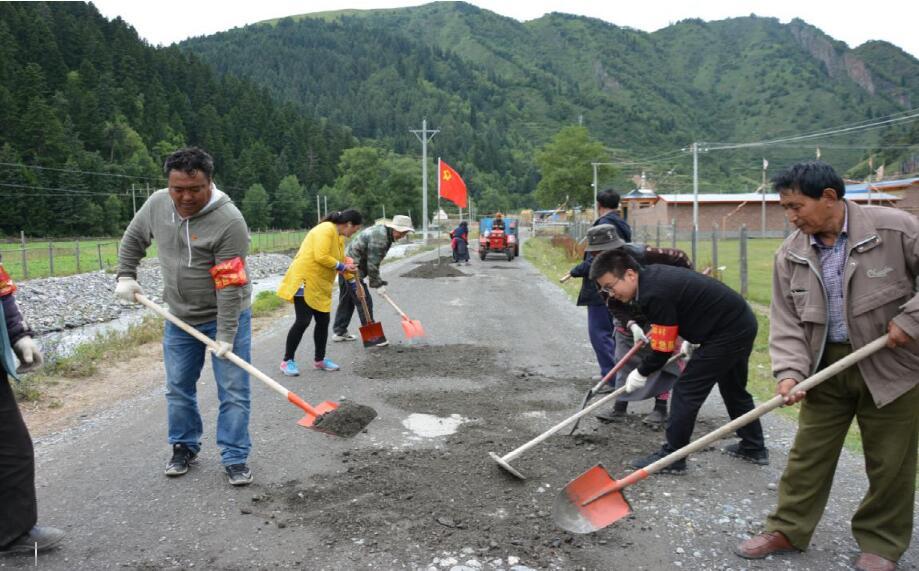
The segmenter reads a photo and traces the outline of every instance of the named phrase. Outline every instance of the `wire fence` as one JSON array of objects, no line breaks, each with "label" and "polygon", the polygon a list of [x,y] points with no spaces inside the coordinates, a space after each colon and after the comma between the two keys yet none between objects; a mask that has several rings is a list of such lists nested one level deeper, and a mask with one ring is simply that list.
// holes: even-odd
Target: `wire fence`
[{"label": "wire fence", "polygon": [[[58,277],[93,271],[113,271],[117,266],[120,240],[116,238],[91,238],[85,237],[51,240],[32,238],[21,235],[19,240],[0,242],[0,253],[4,268],[14,280],[22,281],[35,278]],[[296,250],[309,230],[257,230],[250,233],[250,254],[268,252],[280,252]],[[156,242],[147,251],[147,257],[156,257]]]}]

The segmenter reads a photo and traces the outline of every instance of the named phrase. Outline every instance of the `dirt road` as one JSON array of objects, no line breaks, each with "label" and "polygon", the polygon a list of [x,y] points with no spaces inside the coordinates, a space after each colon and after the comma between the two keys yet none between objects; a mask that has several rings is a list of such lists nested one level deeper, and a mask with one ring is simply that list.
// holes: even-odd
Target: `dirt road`
[{"label": "dirt road", "polygon": [[[755,530],[775,500],[775,488],[794,429],[788,421],[774,416],[765,422],[773,459],[770,467],[755,467],[709,449],[691,459],[688,476],[657,476],[626,493],[637,512],[630,518],[592,535],[576,536],[560,531],[550,520],[553,496],[570,479],[599,461],[619,476],[628,458],[655,449],[662,437],[637,422],[599,426],[592,418],[583,422],[578,437],[556,436],[513,463],[531,478],[521,483],[504,474],[488,457],[487,452],[506,453],[574,411],[596,372],[586,333],[586,315],[520,257],[512,262],[496,258],[453,269],[468,275],[442,278],[400,278],[417,264],[411,259],[384,267],[392,296],[427,329],[430,346],[407,346],[394,311],[376,299],[377,315],[393,345],[368,351],[356,343],[330,343],[329,356],[343,366],[338,373],[305,371],[298,379],[280,379],[311,402],[347,396],[380,412],[367,431],[350,440],[335,439],[297,427],[298,411],[254,380],[252,423],[254,485],[243,489],[227,486],[214,443],[215,389],[209,368],[200,389],[205,425],[204,447],[198,463],[185,477],[170,480],[161,474],[168,456],[162,388],[142,394],[65,432],[44,437],[37,443],[40,520],[68,531],[64,547],[38,559],[39,569],[430,569],[462,571],[478,569],[845,569],[858,550],[848,530],[848,519],[866,487],[860,460],[845,453],[829,509],[808,554],[747,563],[731,554],[733,545]],[[275,377],[290,316],[259,334],[253,346],[253,363]],[[725,418],[714,396],[701,415],[699,430],[710,430]],[[0,568],[32,568],[31,557],[0,559]],[[312,347],[308,331],[297,357],[308,364]],[[902,569],[916,568],[916,546],[902,560]],[[633,407],[636,420],[648,407]]]}]

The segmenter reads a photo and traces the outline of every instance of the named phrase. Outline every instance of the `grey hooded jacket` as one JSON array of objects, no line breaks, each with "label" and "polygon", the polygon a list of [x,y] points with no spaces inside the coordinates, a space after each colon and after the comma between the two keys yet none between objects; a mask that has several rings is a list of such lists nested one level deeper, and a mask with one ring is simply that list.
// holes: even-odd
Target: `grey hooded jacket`
[{"label": "grey hooded jacket", "polygon": [[240,313],[251,305],[251,283],[241,286],[230,286],[217,290],[210,269],[220,262],[239,257],[245,262],[249,244],[249,234],[245,220],[228,196],[213,186],[214,195],[208,205],[188,219],[181,219],[166,188],[154,193],[136,214],[124,234],[119,251],[118,277],[129,276],[136,279],[137,267],[153,239],[157,241],[157,251],[164,283],[164,299],[172,313],[187,322],[195,325],[217,320],[217,340],[233,343]]}]

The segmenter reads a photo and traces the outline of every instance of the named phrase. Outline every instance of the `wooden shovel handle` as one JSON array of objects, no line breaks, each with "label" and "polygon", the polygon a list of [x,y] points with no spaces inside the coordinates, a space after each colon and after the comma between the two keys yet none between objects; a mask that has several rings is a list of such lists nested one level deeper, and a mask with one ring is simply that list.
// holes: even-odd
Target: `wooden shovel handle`
[{"label": "wooden shovel handle", "polygon": [[365,318],[365,322],[368,324],[372,322],[371,316],[367,305],[366,298],[366,291],[361,280],[355,280],[356,287],[355,288],[355,293],[360,303]]},{"label": "wooden shovel handle", "polygon": [[[224,357],[228,360],[263,382],[294,404],[298,406],[307,413],[317,415],[317,411],[298,396],[252,365],[234,353],[229,351]],[[218,347],[216,341],[199,331],[154,302],[142,294],[135,294],[136,300],[200,341],[213,351],[216,351]]]},{"label": "wooden shovel handle", "polygon": [[[645,478],[649,475],[653,474],[681,459],[706,447],[712,443],[732,433],[784,404],[784,400],[782,396],[777,395],[745,414],[653,463],[643,469],[637,470],[617,482],[616,490],[621,489]],[[889,336],[885,335],[873,341],[820,371],[796,385],[791,392],[795,393],[809,390],[835,375],[885,347]]]},{"label": "wooden shovel handle", "polygon": [[559,278],[559,282],[561,283],[565,283],[567,281],[572,277],[570,273],[567,273],[565,274]]},{"label": "wooden shovel handle", "polygon": [[399,313],[402,318],[406,320],[410,320],[409,316],[397,306],[393,299],[386,293],[382,293],[381,296]]}]

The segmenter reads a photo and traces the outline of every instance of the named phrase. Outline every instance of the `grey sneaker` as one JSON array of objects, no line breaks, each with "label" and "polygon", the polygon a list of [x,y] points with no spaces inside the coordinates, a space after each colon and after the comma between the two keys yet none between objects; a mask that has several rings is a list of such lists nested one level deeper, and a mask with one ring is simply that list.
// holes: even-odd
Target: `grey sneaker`
[{"label": "grey sneaker", "polygon": [[656,408],[642,419],[643,423],[655,429],[661,429],[666,419],[666,412],[660,409]]},{"label": "grey sneaker", "polygon": [[341,342],[352,341],[356,340],[356,336],[347,332],[341,335],[337,334],[332,334],[332,341],[337,342]]},{"label": "grey sneaker", "polygon": [[30,531],[24,534],[10,543],[0,548],[0,555],[31,553],[37,549],[39,551],[45,551],[53,548],[57,546],[63,538],[65,534],[62,530],[56,528],[43,526],[34,526]]},{"label": "grey sneaker", "polygon": [[621,422],[627,420],[628,414],[626,409],[619,409],[614,406],[594,415],[597,419],[604,423],[617,422]]},{"label": "grey sneaker", "polygon": [[193,452],[189,447],[184,444],[178,443],[173,445],[173,455],[165,470],[165,474],[170,477],[174,477],[183,475],[188,472],[189,466],[196,461],[197,453]]},{"label": "grey sneaker", "polygon": [[245,463],[241,463],[225,466],[225,468],[228,478],[230,484],[234,486],[244,486],[252,483],[254,479],[250,469]]}]

